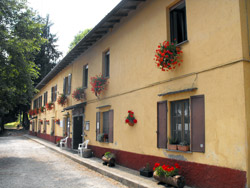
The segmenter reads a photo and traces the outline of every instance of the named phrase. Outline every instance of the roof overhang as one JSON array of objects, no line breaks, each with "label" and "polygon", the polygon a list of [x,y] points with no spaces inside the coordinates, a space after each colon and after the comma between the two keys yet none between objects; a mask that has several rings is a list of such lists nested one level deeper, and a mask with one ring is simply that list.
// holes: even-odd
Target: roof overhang
[{"label": "roof overhang", "polygon": [[86,102],[83,102],[81,103],[67,107],[63,109],[64,111],[71,110],[79,108],[84,108],[86,104]]}]

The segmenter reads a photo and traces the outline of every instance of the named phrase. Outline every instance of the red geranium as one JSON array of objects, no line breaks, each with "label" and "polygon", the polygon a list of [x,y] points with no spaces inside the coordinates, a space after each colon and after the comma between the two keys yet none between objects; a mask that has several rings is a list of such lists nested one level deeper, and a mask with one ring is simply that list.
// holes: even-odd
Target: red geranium
[{"label": "red geranium", "polygon": [[158,49],[156,49],[156,54],[154,60],[156,61],[157,67],[161,69],[162,71],[171,70],[176,68],[176,66],[180,66],[182,61],[180,58],[180,54],[183,53],[180,49],[180,48],[175,45],[177,44],[176,40],[172,43],[171,43],[168,41],[164,41],[163,44],[158,45]]},{"label": "red geranium", "polygon": [[106,78],[101,74],[98,76],[97,74],[96,77],[91,77],[91,79],[90,83],[92,87],[91,90],[94,94],[95,93],[96,96],[100,95],[102,91],[106,90],[106,87],[108,82],[108,78]]},{"label": "red geranium", "polygon": [[155,163],[153,170],[157,172],[157,175],[161,176],[165,176],[168,177],[177,175],[179,171],[180,167],[178,163],[175,163],[175,166],[165,165],[160,166],[160,164],[159,163]]},{"label": "red geranium", "polygon": [[133,112],[129,110],[128,113],[128,115],[125,121],[127,123],[131,126],[133,126],[136,122],[137,124],[137,121],[134,116],[134,112]]}]

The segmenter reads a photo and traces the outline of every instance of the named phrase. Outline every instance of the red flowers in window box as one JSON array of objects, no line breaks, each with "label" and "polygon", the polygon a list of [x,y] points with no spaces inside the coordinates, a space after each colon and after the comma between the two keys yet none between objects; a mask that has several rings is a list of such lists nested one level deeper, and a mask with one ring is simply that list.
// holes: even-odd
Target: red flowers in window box
[{"label": "red flowers in window box", "polygon": [[157,67],[164,71],[174,70],[177,66],[180,66],[182,61],[180,56],[183,52],[179,49],[181,48],[175,45],[177,44],[176,39],[175,41],[171,43],[168,41],[164,41],[162,44],[158,45],[158,49],[156,49],[156,52],[154,60],[156,61]]},{"label": "red flowers in window box", "polygon": [[64,94],[62,94],[59,96],[57,101],[59,105],[64,106],[66,104],[67,100],[67,96]]},{"label": "red flowers in window box", "polygon": [[54,103],[51,102],[46,104],[46,109],[48,110],[52,110],[54,106]]},{"label": "red flowers in window box", "polygon": [[91,90],[94,94],[95,93],[96,96],[100,95],[102,91],[106,90],[106,89],[108,82],[108,78],[106,78],[101,74],[98,76],[97,74],[96,77],[91,77],[91,79],[90,83],[92,87]]},{"label": "red flowers in window box", "polygon": [[128,115],[125,121],[125,123],[127,123],[131,126],[133,126],[136,122],[137,124],[137,121],[134,116],[134,112],[130,111],[128,111]]},{"label": "red flowers in window box", "polygon": [[77,101],[78,101],[82,100],[86,98],[86,93],[85,95],[84,89],[79,87],[80,88],[78,88],[75,90],[74,91],[72,94],[72,97]]},{"label": "red flowers in window box", "polygon": [[39,113],[43,113],[45,111],[45,107],[40,107],[39,109]]}]

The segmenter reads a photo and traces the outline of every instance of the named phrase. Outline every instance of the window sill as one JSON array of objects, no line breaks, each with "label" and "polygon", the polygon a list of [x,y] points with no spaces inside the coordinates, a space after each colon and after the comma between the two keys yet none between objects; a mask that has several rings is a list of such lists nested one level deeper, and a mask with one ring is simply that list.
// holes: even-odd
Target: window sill
[{"label": "window sill", "polygon": [[104,143],[110,143],[107,141],[99,141],[97,142]]},{"label": "window sill", "polygon": [[176,46],[180,46],[189,42],[189,40],[186,40],[182,42],[177,44]]},{"label": "window sill", "polygon": [[174,150],[166,149],[166,151],[176,152],[181,153],[194,153],[192,151],[188,151]]}]

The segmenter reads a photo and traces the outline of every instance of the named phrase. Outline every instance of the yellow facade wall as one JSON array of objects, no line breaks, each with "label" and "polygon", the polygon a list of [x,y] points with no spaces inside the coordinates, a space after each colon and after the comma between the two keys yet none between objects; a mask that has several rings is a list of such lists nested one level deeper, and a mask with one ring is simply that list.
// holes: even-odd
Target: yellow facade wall
[{"label": "yellow facade wall", "polygon": [[[245,142],[250,142],[246,133],[246,123],[250,117],[246,120],[245,97],[247,87],[244,83],[244,72],[243,59],[242,50],[243,52],[240,7],[239,1],[217,0],[204,1],[186,0],[188,41],[181,46],[183,53],[183,65],[172,72],[164,72],[156,68],[153,59],[158,44],[169,38],[168,18],[167,14],[169,7],[179,1],[159,0],[153,0],[145,3],[123,20],[109,33],[57,75],[37,94],[35,98],[48,91],[48,103],[50,99],[50,93],[51,87],[57,84],[57,90],[62,94],[63,86],[63,78],[72,72],[72,82],[71,93],[78,87],[82,86],[82,69],[84,65],[89,64],[89,78],[102,72],[102,53],[108,49],[110,50],[110,77],[107,91],[98,98],[92,93],[90,83],[86,89],[87,103],[85,110],[85,121],[90,121],[90,130],[85,132],[91,145],[122,150],[134,153],[173,158],[181,158],[187,161],[232,168],[247,171],[248,149]],[[205,95],[205,124],[206,144],[205,153],[176,153],[157,148],[157,102],[165,100],[172,101],[183,99],[189,99],[192,95]],[[96,114],[99,110],[95,108],[104,105],[111,105],[110,109],[114,109],[114,143],[101,143],[96,141]],[[39,115],[38,119],[43,118],[50,119],[54,118],[62,120],[65,112],[60,112],[64,109],[56,103],[55,109],[45,114]],[[196,86],[199,90],[162,97],[157,95],[170,90],[172,91],[182,89],[190,86]],[[125,122],[128,110],[134,111],[138,123],[133,127],[128,126]],[[74,101],[70,95],[67,107],[79,103]],[[62,129],[57,125],[55,135],[62,136]],[[70,120],[72,121],[72,116],[70,111]],[[49,134],[49,127],[46,132]]]}]

